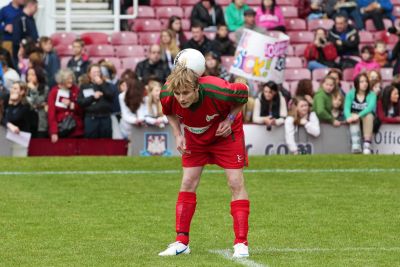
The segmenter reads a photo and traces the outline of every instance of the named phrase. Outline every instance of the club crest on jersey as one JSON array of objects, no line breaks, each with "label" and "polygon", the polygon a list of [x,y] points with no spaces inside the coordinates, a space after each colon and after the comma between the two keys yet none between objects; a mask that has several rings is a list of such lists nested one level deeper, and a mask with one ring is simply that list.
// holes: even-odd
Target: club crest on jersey
[{"label": "club crest on jersey", "polygon": [[209,122],[215,118],[216,117],[220,115],[218,114],[215,114],[211,115],[206,115],[206,121]]},{"label": "club crest on jersey", "polygon": [[192,133],[197,134],[201,134],[205,132],[210,128],[211,125],[211,124],[204,127],[189,127],[191,126],[184,125],[184,129],[185,128]]}]

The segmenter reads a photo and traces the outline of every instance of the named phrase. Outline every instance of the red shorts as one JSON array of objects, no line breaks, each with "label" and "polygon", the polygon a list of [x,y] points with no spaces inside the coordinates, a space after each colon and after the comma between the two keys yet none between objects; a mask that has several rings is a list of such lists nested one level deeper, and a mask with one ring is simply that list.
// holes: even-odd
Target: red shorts
[{"label": "red shorts", "polygon": [[239,169],[248,166],[248,160],[246,151],[245,147],[244,136],[244,132],[240,132],[225,138],[222,138],[218,141],[207,146],[203,146],[190,144],[187,144],[187,151],[189,152],[182,155],[182,163],[183,167],[196,167],[203,166],[207,164],[215,164],[225,169]]}]

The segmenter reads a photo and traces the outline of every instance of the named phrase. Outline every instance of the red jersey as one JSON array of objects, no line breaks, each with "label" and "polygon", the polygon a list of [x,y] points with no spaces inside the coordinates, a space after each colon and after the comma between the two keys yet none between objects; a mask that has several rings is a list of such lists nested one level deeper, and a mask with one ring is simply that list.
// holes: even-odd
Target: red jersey
[{"label": "red jersey", "polygon": [[[233,106],[246,103],[248,99],[248,88],[245,84],[237,83],[229,83],[222,79],[211,76],[199,77],[199,101],[193,104],[188,108],[182,108],[179,103],[175,98],[173,92],[166,91],[166,84],[163,88],[160,95],[164,115],[176,115],[184,128],[185,134],[186,144],[208,145],[213,143],[225,137],[215,136],[219,123],[226,119]],[[236,117],[231,127],[233,135],[243,132],[243,123],[241,111]]]}]

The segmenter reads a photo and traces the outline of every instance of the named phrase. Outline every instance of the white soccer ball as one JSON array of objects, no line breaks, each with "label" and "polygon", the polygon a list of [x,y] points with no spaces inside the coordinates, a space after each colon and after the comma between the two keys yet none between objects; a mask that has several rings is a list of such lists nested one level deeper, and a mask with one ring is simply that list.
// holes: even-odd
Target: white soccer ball
[{"label": "white soccer ball", "polygon": [[174,61],[174,66],[178,63],[183,65],[192,70],[197,74],[200,76],[202,76],[205,70],[205,58],[199,50],[189,48],[183,50],[178,53]]}]

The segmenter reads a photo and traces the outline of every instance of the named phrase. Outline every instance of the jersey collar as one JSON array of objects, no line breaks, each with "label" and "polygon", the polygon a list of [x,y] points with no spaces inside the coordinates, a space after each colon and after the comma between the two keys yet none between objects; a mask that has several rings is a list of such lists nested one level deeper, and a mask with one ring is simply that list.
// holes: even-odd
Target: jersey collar
[{"label": "jersey collar", "polygon": [[204,91],[202,86],[200,83],[199,88],[199,97],[198,101],[192,104],[189,108],[191,111],[194,111],[202,104],[204,96],[203,90]]}]

